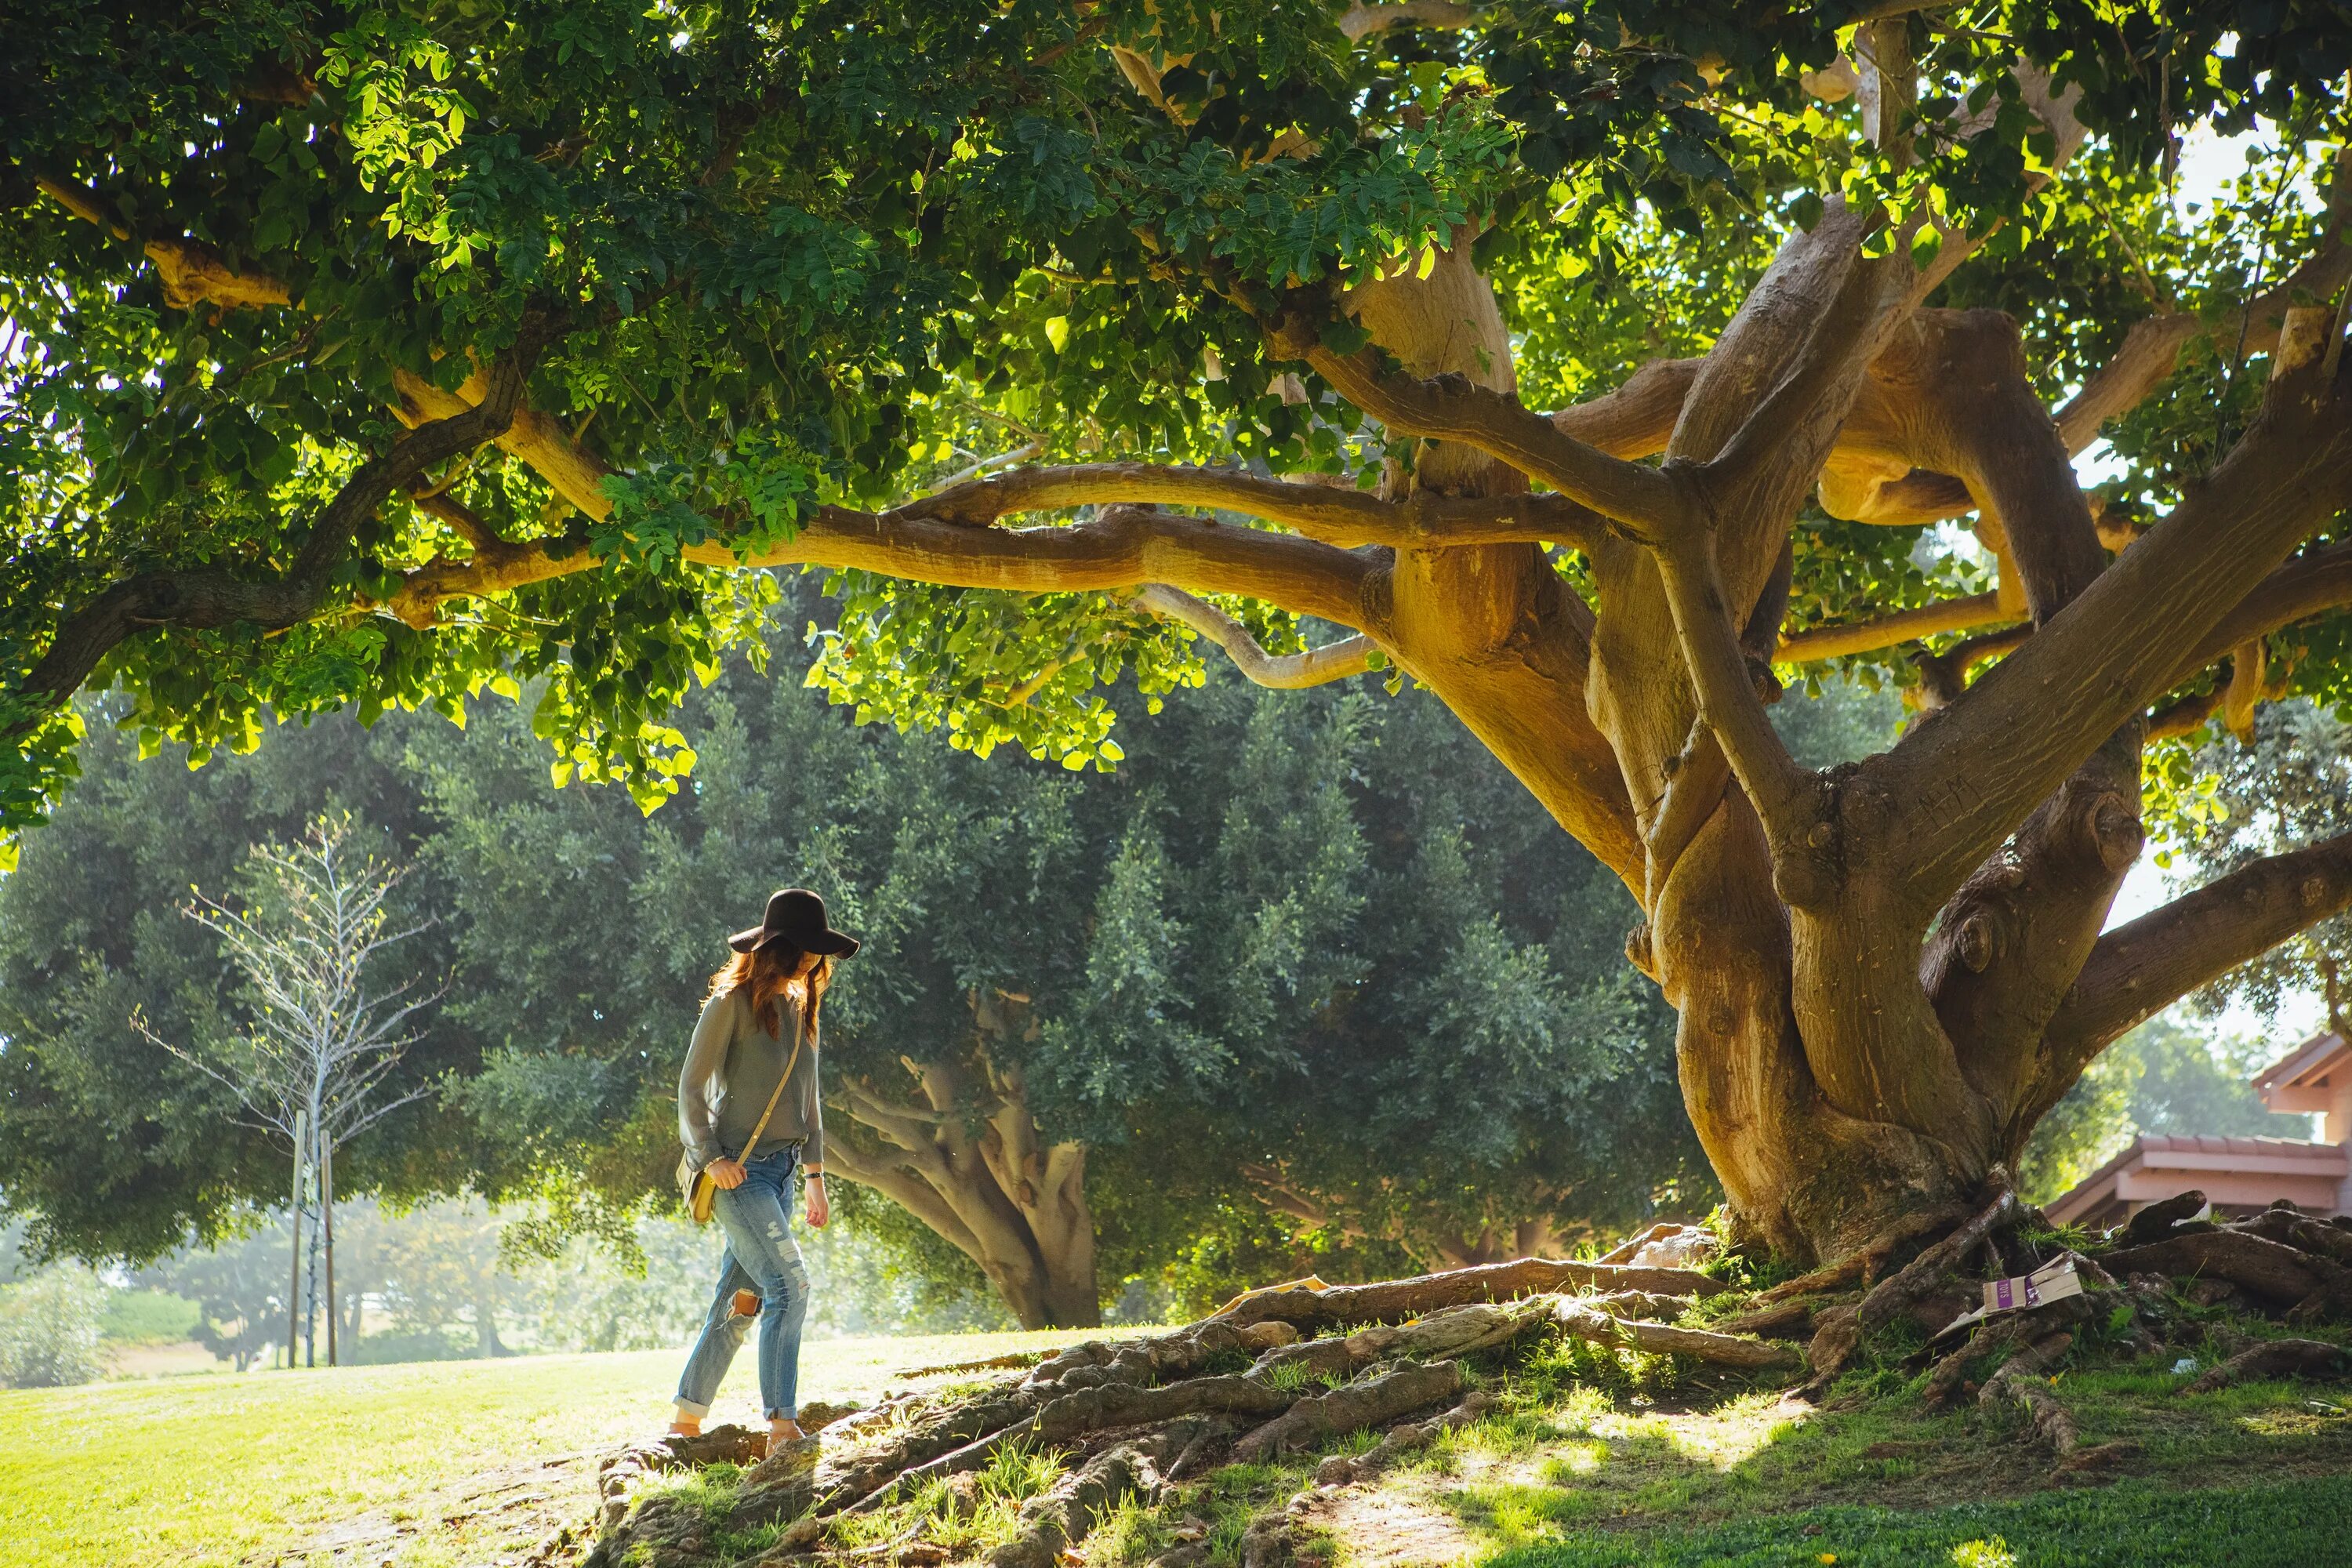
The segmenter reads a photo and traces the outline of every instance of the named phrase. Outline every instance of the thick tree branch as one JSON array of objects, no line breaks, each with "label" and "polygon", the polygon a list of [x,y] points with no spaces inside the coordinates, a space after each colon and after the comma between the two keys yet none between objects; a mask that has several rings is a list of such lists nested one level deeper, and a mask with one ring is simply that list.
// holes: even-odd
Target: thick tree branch
[{"label": "thick tree branch", "polygon": [[1789,634],[1781,639],[1775,658],[1781,663],[1804,663],[1873,651],[1934,636],[2000,624],[2006,619],[1995,594],[1988,593],[1916,607],[1867,622],[1814,626]]},{"label": "thick tree branch", "polygon": [[2053,1102],[2108,1043],[2173,1003],[2319,921],[2352,907],[2352,833],[2305,847],[2257,860],[2101,936],[2049,1026],[2042,1101]]},{"label": "thick tree branch", "polygon": [[2352,543],[2336,543],[2315,548],[2292,559],[2256,585],[2175,666],[2169,685],[2180,685],[2242,646],[2314,616],[2352,605]]},{"label": "thick tree branch", "polygon": [[[283,282],[268,275],[233,268],[214,248],[183,236],[144,238],[142,249],[158,268],[167,305],[184,310],[203,302],[235,309],[292,304],[290,291]],[[98,193],[72,182],[44,175],[36,177],[37,186],[75,216],[100,226],[120,239],[131,239],[132,233],[109,216]]]},{"label": "thick tree branch", "polygon": [[2208,690],[2185,696],[2150,713],[2146,721],[2143,742],[2184,738],[2200,731],[2219,709],[2224,694],[2224,683],[2218,679]]},{"label": "thick tree branch", "polygon": [[[555,420],[526,405],[518,408],[509,425],[496,437],[496,446],[527,464],[564,500],[593,520],[602,521],[610,515],[611,503],[601,488],[611,468],[569,437]],[[478,372],[453,393],[404,369],[394,367],[393,381],[399,401],[392,411],[412,427],[427,421],[452,418],[484,397],[484,381]]]},{"label": "thick tree branch", "polygon": [[547,323],[534,316],[514,351],[501,356],[484,381],[485,399],[461,414],[424,424],[358,469],[319,514],[289,567],[275,577],[255,582],[215,568],[144,572],[108,588],[63,618],[48,648],[28,672],[19,689],[50,706],[63,701],[85,681],[106,654],[136,631],[157,626],[215,627],[241,623],[278,630],[309,618],[323,607],[333,574],[347,558],[354,531],[388,498],[429,468],[491,440],[506,427],[520,405],[527,375],[544,341]]},{"label": "thick tree branch", "polygon": [[926,1179],[887,1155],[872,1159],[845,1140],[829,1139],[826,1151],[826,1169],[882,1194],[978,1264],[983,1260],[978,1237]]},{"label": "thick tree branch", "polygon": [[1453,442],[1478,450],[1628,528],[1654,534],[1685,505],[1685,493],[1654,468],[1609,455],[1562,432],[1553,421],[1528,409],[1508,393],[1478,386],[1458,371],[1424,377],[1384,371],[1374,349],[1341,356],[1320,344],[1318,322],[1296,311],[1269,331],[1269,342],[1277,357],[1306,362],[1357,406],[1396,433]]},{"label": "thick tree branch", "polygon": [[2215,474],[1960,700],[1921,722],[1893,750],[1864,763],[1853,784],[1896,805],[1885,840],[1897,858],[1893,869],[1919,906],[1932,910],[2053,790],[2116,731],[2181,679],[2201,643],[2295,546],[2352,500],[2352,415],[2322,368],[2333,313],[2296,311],[2274,363],[2275,371],[2262,414]]},{"label": "thick tree branch", "polygon": [[1118,503],[1176,504],[1224,510],[1285,524],[1314,539],[1343,547],[1382,546],[1402,549],[1552,541],[1584,549],[1606,526],[1593,512],[1561,495],[1453,497],[1421,491],[1393,502],[1351,489],[1261,479],[1231,470],[1141,463],[1104,463],[1027,469],[971,481],[894,510],[898,514],[985,524],[1019,512]]},{"label": "thick tree branch", "polygon": [[[740,555],[718,542],[691,546],[683,554],[697,564],[723,568],[794,565],[864,570],[947,585],[1032,593],[1093,592],[1162,582],[1202,593],[1233,593],[1261,598],[1294,612],[1362,630],[1370,619],[1362,595],[1375,563],[1318,542],[1140,508],[1121,506],[1082,524],[1020,530],[982,528],[926,518],[822,508],[788,541]],[[390,607],[413,625],[430,625],[434,606],[446,599],[502,592],[602,565],[578,536],[429,564],[410,574]]]},{"label": "thick tree branch", "polygon": [[1182,623],[1222,648],[1245,677],[1257,685],[1279,689],[1305,689],[1364,673],[1378,647],[1370,637],[1361,633],[1319,647],[1280,656],[1267,654],[1241,622],[1197,596],[1161,584],[1146,586],[1132,601],[1139,608]]},{"label": "thick tree branch", "polygon": [[1811,825],[1811,774],[1795,762],[1769,721],[1751,676],[1708,539],[1657,552],[1658,565],[1683,653],[1698,698],[1699,714],[1720,744],[1725,760],[1753,804],[1776,847],[1801,837]]},{"label": "thick tree branch", "polygon": [[1705,362],[1702,358],[1647,361],[1621,385],[1608,394],[1544,416],[1562,434],[1617,458],[1631,459],[1653,456],[1666,449],[1688,395]]}]

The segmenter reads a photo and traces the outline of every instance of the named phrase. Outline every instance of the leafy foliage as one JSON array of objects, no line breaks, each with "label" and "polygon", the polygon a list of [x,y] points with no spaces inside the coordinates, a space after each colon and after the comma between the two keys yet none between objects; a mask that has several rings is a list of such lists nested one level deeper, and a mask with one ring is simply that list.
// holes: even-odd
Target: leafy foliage
[{"label": "leafy foliage", "polygon": [[[2289,701],[2258,709],[2250,741],[2223,734],[2181,760],[2195,782],[2166,821],[2165,858],[2180,881],[2202,881],[2239,868],[2255,858],[2303,847],[2342,831],[2352,808],[2352,746],[2344,717],[2306,701]],[[2227,975],[2200,996],[2210,1011],[2241,999],[2266,1017],[2275,1016],[2285,994],[2320,993],[2328,1004],[2328,1027],[2340,1020],[2351,922],[2340,915],[2320,921]]]},{"label": "leafy foliage", "polygon": [[[512,341],[528,309],[556,322],[529,395],[612,463],[611,516],[588,524],[502,453],[462,460],[433,481],[506,541],[596,559],[596,569],[473,603],[420,627],[383,613],[403,574],[468,548],[444,519],[396,497],[355,531],[313,617],[134,632],[96,671],[126,692],[144,746],[249,749],[262,717],[436,707],[538,682],[534,725],[563,775],[623,781],[648,810],[675,795],[693,759],[670,715],[755,619],[739,578],[683,552],[788,538],[816,505],[899,500],[1015,443],[1037,456],[1210,460],[1371,478],[1394,453],[1344,405],[1265,358],[1255,312],[1405,265],[1430,242],[1473,231],[1515,314],[1531,395],[1589,396],[1649,354],[1700,353],[1783,235],[1835,195],[1951,232],[1993,237],[1949,299],[2018,310],[2053,387],[2075,380],[2155,299],[2219,304],[2309,235],[2308,149],[2333,133],[2351,35],[2336,5],[1973,5],[1916,35],[1921,92],[1898,146],[1857,135],[1858,111],[1801,85],[1853,45],[1853,5],[1782,9],[1617,0],[1486,7],[1471,29],[1343,31],[1334,4],[1110,4],[1081,16],[1045,0],[879,7],[852,0],[644,8],[610,0],[434,0],[333,6],[236,0],[191,12],[46,0],[11,8],[4,58],[8,198],[26,213],[0,239],[1,509],[12,538],[0,584],[0,716],[20,745],[0,770],[0,826],[38,820],[74,773],[79,719],[24,682],[74,608],[129,574],[215,569],[251,582],[286,573],[325,501],[396,437],[400,375],[451,389]],[[1147,699],[1191,681],[1182,641],[1100,596],[1017,608],[988,595],[855,579],[826,683],[863,711],[1084,763],[1115,764],[1109,694],[1131,670]],[[2241,407],[2240,356],[2190,355],[2178,387],[2118,433],[2118,506],[2162,489],[2208,451],[2177,426]],[[1801,536],[1799,619],[1912,603],[1908,540],[1818,527]],[[2163,195],[2179,136],[2196,128],[2268,134],[2279,153],[2220,210],[2184,216]],[[2009,76],[2018,50],[2051,70],[2101,142],[2044,191],[2052,151]],[[189,266],[247,281],[231,305],[191,309]],[[1148,96],[1123,75],[1118,50],[1160,72]],[[1362,330],[1335,310],[1324,341],[1352,349]],[[146,251],[194,246],[173,273]]]}]

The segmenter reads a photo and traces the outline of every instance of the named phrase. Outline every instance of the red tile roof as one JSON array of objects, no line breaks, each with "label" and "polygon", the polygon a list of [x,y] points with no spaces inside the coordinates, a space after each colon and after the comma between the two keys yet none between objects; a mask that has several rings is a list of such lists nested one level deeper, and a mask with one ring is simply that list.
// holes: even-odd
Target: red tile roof
[{"label": "red tile roof", "polygon": [[2229,1167],[2211,1163],[2226,1157],[2262,1164],[2253,1171],[2242,1170],[2236,1173],[2329,1178],[2352,1173],[2352,1153],[2344,1145],[2265,1137],[2161,1134],[2144,1134],[2044,1208],[2063,1219],[2095,1207],[2102,1188],[2111,1199],[2118,1177],[2129,1168],[2207,1172],[2217,1176],[2231,1173]]},{"label": "red tile roof", "polygon": [[2308,1161],[2340,1172],[2347,1169],[2347,1155],[2343,1145],[2259,1136],[2231,1136],[2144,1134],[2109,1166],[2118,1165],[2134,1152],[2168,1152],[2267,1156]]},{"label": "red tile roof", "polygon": [[2294,1084],[2316,1071],[2329,1069],[2352,1054],[2342,1037],[2325,1030],[2300,1044],[2254,1077],[2251,1083],[2257,1092]]}]

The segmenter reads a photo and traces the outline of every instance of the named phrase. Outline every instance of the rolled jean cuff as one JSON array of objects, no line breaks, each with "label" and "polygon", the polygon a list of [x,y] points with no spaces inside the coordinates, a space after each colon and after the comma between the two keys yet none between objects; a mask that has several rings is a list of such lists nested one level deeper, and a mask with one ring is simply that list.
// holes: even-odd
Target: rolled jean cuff
[{"label": "rolled jean cuff", "polygon": [[710,1405],[682,1398],[676,1398],[673,1403],[679,1416],[698,1420],[709,1414]]},{"label": "rolled jean cuff", "polygon": [[780,1420],[792,1421],[797,1426],[797,1417],[796,1411],[779,1411],[772,1409],[766,1413],[766,1418],[772,1422]]}]

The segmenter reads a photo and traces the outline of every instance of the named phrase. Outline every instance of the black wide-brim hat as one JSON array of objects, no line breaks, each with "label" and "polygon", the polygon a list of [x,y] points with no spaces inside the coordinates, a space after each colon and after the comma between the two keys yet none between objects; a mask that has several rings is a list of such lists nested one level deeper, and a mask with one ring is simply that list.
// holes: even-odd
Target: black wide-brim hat
[{"label": "black wide-brim hat", "polygon": [[859,941],[830,928],[824,903],[819,895],[805,889],[789,889],[775,892],[769,899],[761,925],[732,935],[728,942],[734,952],[750,952],[780,941],[804,952],[845,958],[859,950]]}]

